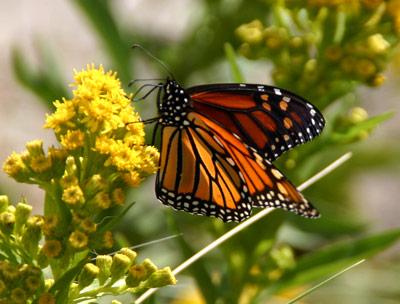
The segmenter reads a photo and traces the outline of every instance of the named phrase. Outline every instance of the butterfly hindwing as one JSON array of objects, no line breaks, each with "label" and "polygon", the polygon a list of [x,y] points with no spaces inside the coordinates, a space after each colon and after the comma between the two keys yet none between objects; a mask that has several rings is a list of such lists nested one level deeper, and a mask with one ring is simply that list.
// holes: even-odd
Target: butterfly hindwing
[{"label": "butterfly hindwing", "polygon": [[217,122],[231,132],[236,134],[248,145],[256,149],[258,153],[270,161],[274,160],[284,152],[296,146],[311,140],[321,132],[325,123],[322,114],[312,105],[302,98],[285,90],[263,85],[241,84],[215,84],[192,87],[187,90],[193,102],[193,108],[198,112]]}]

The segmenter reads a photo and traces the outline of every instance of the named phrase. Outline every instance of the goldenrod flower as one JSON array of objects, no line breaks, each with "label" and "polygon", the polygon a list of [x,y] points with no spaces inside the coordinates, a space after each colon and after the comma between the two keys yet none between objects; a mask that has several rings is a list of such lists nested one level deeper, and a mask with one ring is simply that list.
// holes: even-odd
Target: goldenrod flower
[{"label": "goldenrod flower", "polygon": [[158,151],[155,147],[151,146],[146,146],[148,147],[145,147],[143,152],[141,166],[142,171],[143,171],[149,174],[153,174],[157,171],[158,167],[158,161],[159,155]]},{"label": "goldenrod flower", "polygon": [[243,41],[250,44],[256,44],[261,42],[263,38],[263,25],[260,20],[254,20],[251,22],[240,26],[235,30],[235,34]]},{"label": "goldenrod flower", "polygon": [[0,279],[0,294],[4,293],[2,292],[5,291],[7,286],[6,285],[3,280]]},{"label": "goldenrod flower", "polygon": [[69,187],[78,185],[78,178],[74,175],[72,175],[64,174],[62,178],[60,179],[60,183],[63,188],[67,188]]},{"label": "goldenrod flower", "polygon": [[61,136],[61,143],[64,148],[68,150],[73,150],[81,147],[85,144],[84,143],[85,136],[83,132],[79,130],[68,130],[66,134]]},{"label": "goldenrod flower", "polygon": [[11,292],[11,300],[15,303],[26,303],[27,297],[27,295],[23,288],[18,287],[16,288],[14,288]]},{"label": "goldenrod flower", "polygon": [[49,293],[42,293],[44,294],[40,295],[38,303],[41,304],[55,304],[56,302],[55,298],[54,297],[54,296]]},{"label": "goldenrod flower", "polygon": [[20,173],[26,169],[26,167],[22,159],[22,155],[15,153],[17,152],[13,152],[6,160],[3,165],[3,169],[5,173],[12,177],[15,177]]},{"label": "goldenrod flower", "polygon": [[71,205],[75,205],[79,203],[83,202],[84,198],[83,193],[81,189],[78,185],[74,185],[64,189],[62,196],[62,200],[67,203]]},{"label": "goldenrod flower", "polygon": [[102,244],[104,248],[111,248],[114,244],[113,236],[111,231],[106,231],[103,236],[103,240]]},{"label": "goldenrod flower", "polygon": [[112,198],[113,202],[117,205],[123,205],[125,201],[125,194],[122,188],[116,188],[112,193]]},{"label": "goldenrod flower", "polygon": [[54,258],[59,256],[61,254],[62,248],[61,242],[57,240],[46,240],[42,248],[44,255],[50,258]]},{"label": "goldenrod flower", "polygon": [[96,194],[94,200],[95,206],[101,209],[106,209],[110,207],[111,205],[111,201],[110,197],[108,193],[102,191]]},{"label": "goldenrod flower", "polygon": [[50,147],[48,150],[48,155],[52,160],[53,162],[60,161],[65,161],[68,155],[66,150],[62,148]]},{"label": "goldenrod flower", "polygon": [[49,235],[53,234],[59,222],[59,218],[57,215],[53,214],[54,215],[49,215],[44,217],[44,220],[43,231],[45,235]]},{"label": "goldenrod flower", "polygon": [[84,233],[80,231],[75,231],[71,233],[68,240],[71,247],[78,250],[86,248],[88,243],[88,236]]},{"label": "goldenrod flower", "polygon": [[133,171],[122,175],[122,177],[124,181],[128,186],[133,187],[137,187],[141,183],[142,179],[139,174],[135,171]]},{"label": "goldenrod flower", "polygon": [[25,283],[29,290],[31,291],[35,291],[40,287],[41,283],[42,282],[40,277],[31,275],[26,278]]},{"label": "goldenrod flower", "polygon": [[9,281],[12,281],[19,277],[20,274],[17,268],[7,262],[6,263],[2,265],[2,267],[1,272],[4,278]]},{"label": "goldenrod flower", "polygon": [[74,128],[75,124],[72,120],[76,114],[75,109],[74,103],[71,101],[63,99],[61,103],[58,99],[53,104],[57,110],[51,115],[47,115],[46,120],[45,128],[53,128],[56,133],[60,132],[62,127],[67,127]]},{"label": "goldenrod flower", "polygon": [[38,155],[40,156],[31,157],[29,165],[34,172],[37,173],[42,173],[46,171],[51,168],[52,164],[51,158],[47,157],[44,155]]},{"label": "goldenrod flower", "polygon": [[80,222],[80,226],[84,231],[88,233],[92,233],[96,231],[97,226],[93,221],[88,218],[87,218]]}]

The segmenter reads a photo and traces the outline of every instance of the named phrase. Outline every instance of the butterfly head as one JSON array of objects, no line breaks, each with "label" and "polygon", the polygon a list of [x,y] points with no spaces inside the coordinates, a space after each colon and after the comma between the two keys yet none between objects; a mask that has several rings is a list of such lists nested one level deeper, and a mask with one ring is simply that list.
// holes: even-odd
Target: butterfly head
[{"label": "butterfly head", "polygon": [[178,83],[178,82],[172,79],[167,79],[163,87],[163,95],[159,104],[159,111],[161,115],[161,119],[160,122],[165,125],[182,125],[186,119],[188,109],[187,109],[190,105],[191,98],[186,92]]}]

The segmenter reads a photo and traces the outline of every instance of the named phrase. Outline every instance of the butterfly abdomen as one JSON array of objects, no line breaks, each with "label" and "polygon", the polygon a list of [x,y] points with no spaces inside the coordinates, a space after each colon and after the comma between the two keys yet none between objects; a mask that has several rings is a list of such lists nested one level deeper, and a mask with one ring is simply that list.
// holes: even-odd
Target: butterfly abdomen
[{"label": "butterfly abdomen", "polygon": [[159,110],[161,117],[159,122],[164,125],[179,126],[183,125],[188,124],[187,117],[188,107],[190,107],[191,102],[191,98],[185,91],[176,81],[168,80],[165,84],[163,88],[163,95],[161,103],[159,105]]}]

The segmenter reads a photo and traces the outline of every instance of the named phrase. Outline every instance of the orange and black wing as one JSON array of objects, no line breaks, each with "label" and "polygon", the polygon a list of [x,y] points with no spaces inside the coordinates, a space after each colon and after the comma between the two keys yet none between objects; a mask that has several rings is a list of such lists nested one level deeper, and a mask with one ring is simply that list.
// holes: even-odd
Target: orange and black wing
[{"label": "orange and black wing", "polygon": [[232,133],[237,134],[245,144],[251,147],[268,160],[273,161],[284,152],[296,146],[309,141],[321,133],[325,123],[324,118],[317,108],[303,98],[285,90],[270,86],[249,84],[214,84],[191,87],[186,91],[191,95],[193,110],[216,122]]},{"label": "orange and black wing", "polygon": [[285,209],[307,217],[318,217],[318,212],[270,162],[265,160],[256,152],[250,151],[237,135],[235,135],[204,115],[192,112],[188,114],[188,125],[182,128],[178,128],[174,126],[162,126],[160,169],[157,175],[156,186],[157,197],[165,204],[191,213],[217,217],[225,221],[241,221],[250,216],[252,207],[272,207]]}]

